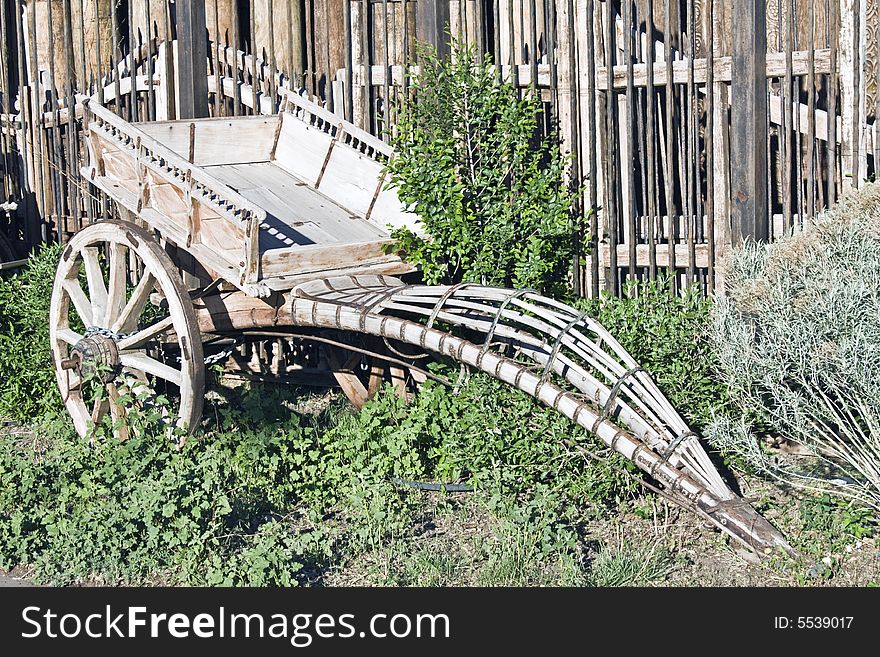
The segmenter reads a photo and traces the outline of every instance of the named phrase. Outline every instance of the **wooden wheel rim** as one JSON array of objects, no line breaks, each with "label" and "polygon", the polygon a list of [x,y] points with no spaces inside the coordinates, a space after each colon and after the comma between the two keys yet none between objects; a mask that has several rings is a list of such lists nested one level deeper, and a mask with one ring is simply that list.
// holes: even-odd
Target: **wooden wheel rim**
[{"label": "wooden wheel rim", "polygon": [[[58,385],[77,432],[86,437],[99,409],[88,407],[80,389],[80,374],[61,366],[69,360],[74,347],[84,336],[70,327],[71,303],[86,326],[110,331],[124,337],[114,340],[119,351],[119,367],[142,381],[149,382],[161,379],[179,388],[178,426],[189,429],[201,417],[204,389],[204,366],[202,346],[193,307],[175,265],[156,240],[147,231],[126,222],[106,220],[87,226],[73,237],[64,251],[56,272],[50,306],[50,340]],[[175,368],[146,354],[146,345],[153,338],[164,333],[175,336],[181,362]],[[167,316],[142,329],[136,324],[154,289],[161,292],[167,302]],[[143,267],[143,274],[129,294],[126,283],[126,270],[131,253]],[[115,419],[123,411],[112,398],[117,394],[115,383],[107,383],[109,410]],[[106,282],[97,257],[99,246],[108,249],[109,270]],[[86,269],[87,289],[83,290],[78,278],[82,264]]]}]

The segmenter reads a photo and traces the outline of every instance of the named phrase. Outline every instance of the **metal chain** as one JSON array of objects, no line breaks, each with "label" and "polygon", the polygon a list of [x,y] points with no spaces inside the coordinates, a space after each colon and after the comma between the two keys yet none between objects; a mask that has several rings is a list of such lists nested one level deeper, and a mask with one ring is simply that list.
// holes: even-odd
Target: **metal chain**
[{"label": "metal chain", "polygon": [[[127,333],[118,333],[104,327],[92,326],[85,331],[84,337],[99,336],[106,337],[118,342],[136,334],[138,330]],[[204,358],[204,365],[208,366],[225,360],[232,354],[237,346],[237,342],[232,346],[217,353]],[[180,357],[177,357],[177,361],[180,362]]]},{"label": "metal chain", "polygon": [[138,330],[127,333],[119,333],[115,332],[110,329],[96,326],[92,326],[87,328],[84,334],[84,337],[90,337],[96,335],[98,335],[112,339],[117,342],[137,334]]}]

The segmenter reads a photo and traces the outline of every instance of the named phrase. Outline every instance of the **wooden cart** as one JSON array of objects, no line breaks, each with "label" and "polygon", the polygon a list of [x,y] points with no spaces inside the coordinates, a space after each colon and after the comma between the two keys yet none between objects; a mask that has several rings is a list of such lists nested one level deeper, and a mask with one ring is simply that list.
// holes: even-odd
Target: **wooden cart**
[{"label": "wooden cart", "polygon": [[[724,483],[697,438],[650,378],[602,326],[582,312],[530,290],[507,290],[478,285],[424,286],[408,280],[414,269],[391,250],[390,227],[419,228],[417,218],[403,209],[393,189],[386,188],[382,163],[393,155],[387,145],[294,94],[282,90],[284,104],[279,115],[130,124],[103,107],[87,103],[84,112],[89,159],[82,174],[109,197],[123,218],[94,222],[73,237],[61,257],[51,300],[51,339],[59,386],[78,432],[84,435],[107,413],[118,419],[136,398],[142,403],[161,392],[169,422],[192,428],[201,416],[206,363],[215,362],[244,371],[255,361],[271,373],[317,378],[331,374],[355,404],[363,404],[385,380],[402,394],[433,375],[421,365],[429,355],[446,358],[504,381],[569,417],[641,468],[671,499],[703,516],[740,542],[760,552],[788,547],[782,536]],[[91,397],[85,392],[97,382],[107,393]]]},{"label": "wooden cart", "polygon": [[[263,301],[253,308],[271,309],[281,293],[316,277],[355,275],[402,275],[414,270],[395,253],[389,253],[391,228],[403,226],[418,230],[417,217],[404,211],[394,190],[386,189],[383,163],[391,154],[390,146],[291,92],[278,115],[130,124],[106,108],[86,100],[84,112],[88,161],[81,174],[113,200],[124,221],[99,221],[74,236],[64,253],[52,300],[52,337],[61,389],[78,431],[83,434],[114,405],[107,399],[88,409],[80,393],[83,366],[94,360],[114,372],[123,370],[158,388],[173,383],[180,424],[190,426],[199,418],[202,405],[205,351],[227,353],[228,340],[218,340],[225,330],[201,334],[195,314],[207,296],[227,297],[232,290]],[[299,372],[301,380],[323,381],[331,370],[351,400],[360,406],[376,389],[386,372],[358,351],[335,349],[326,336],[324,349],[294,347],[291,340],[277,339],[273,363],[242,348],[230,355],[230,366],[254,374]],[[277,329],[277,322],[268,317],[265,325],[250,328]],[[267,340],[253,340],[265,351]]]}]

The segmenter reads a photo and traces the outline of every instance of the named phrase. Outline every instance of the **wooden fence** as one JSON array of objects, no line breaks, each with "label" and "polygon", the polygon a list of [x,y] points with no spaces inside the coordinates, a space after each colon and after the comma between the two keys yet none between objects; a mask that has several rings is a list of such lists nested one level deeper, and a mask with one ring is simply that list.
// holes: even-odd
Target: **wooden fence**
[{"label": "wooden fence", "polygon": [[40,241],[64,239],[86,222],[113,209],[79,175],[81,122],[71,108],[77,95],[94,94],[130,122],[207,115],[220,116],[277,111],[277,87],[297,89],[382,139],[396,122],[395,103],[412,85],[406,67],[415,63],[418,40],[447,48],[446,28],[500,65],[502,75],[525,93],[539,93],[544,107],[543,130],[556,133],[573,158],[572,181],[585,184],[580,211],[597,210],[581,227],[587,247],[574,271],[575,286],[584,295],[621,291],[629,278],[648,279],[671,269],[678,285],[694,282],[710,290],[720,285],[717,263],[727,249],[746,237],[772,239],[805,224],[846,190],[874,177],[880,154],[874,119],[879,115],[880,0],[676,0],[137,0],[0,0],[0,149],[2,156],[0,231],[19,252]]}]

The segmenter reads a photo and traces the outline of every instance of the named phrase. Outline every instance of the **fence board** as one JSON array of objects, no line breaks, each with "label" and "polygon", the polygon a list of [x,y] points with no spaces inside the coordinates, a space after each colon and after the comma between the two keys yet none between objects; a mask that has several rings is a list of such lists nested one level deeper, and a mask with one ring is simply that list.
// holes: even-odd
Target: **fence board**
[{"label": "fence board", "polygon": [[[671,268],[679,285],[695,281],[709,290],[721,286],[715,263],[744,232],[761,236],[761,223],[774,235],[802,225],[838,198],[840,191],[874,177],[880,157],[874,122],[880,110],[879,0],[768,0],[765,29],[754,32],[766,45],[754,53],[746,80],[735,72],[733,17],[745,24],[739,0],[207,0],[203,21],[207,29],[206,62],[207,87],[212,117],[277,111],[285,98],[278,89],[297,90],[326,105],[327,110],[386,140],[396,120],[396,101],[409,92],[407,70],[415,64],[415,42],[426,39],[449,51],[445,27],[499,64],[498,75],[522,90],[533,87],[544,101],[543,130],[556,130],[565,150],[573,155],[570,180],[584,187],[579,209],[597,211],[580,230],[589,252],[579,255],[572,278],[579,293],[596,296],[602,288],[619,292],[627,278],[656,277]],[[187,114],[186,52],[169,39],[201,41],[201,29],[181,33],[173,18],[192,3],[163,0],[0,0],[0,97],[1,203],[11,198],[19,208],[7,217],[0,211],[0,231],[30,245],[54,235],[63,240],[84,222],[112,210],[78,175],[80,123],[68,108],[75,94],[95,94],[127,120],[158,120]],[[744,225],[736,200],[746,177],[754,195],[767,198]],[[755,90],[743,97],[737,82]],[[760,162],[762,149],[771,165]]]}]

